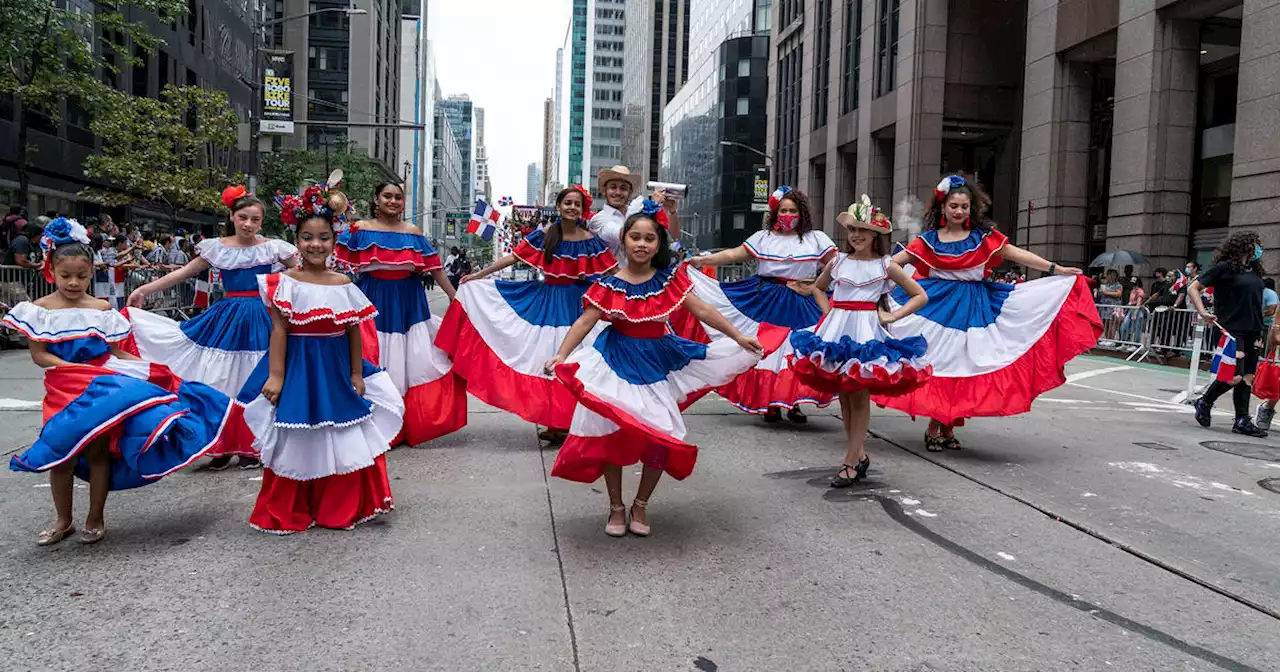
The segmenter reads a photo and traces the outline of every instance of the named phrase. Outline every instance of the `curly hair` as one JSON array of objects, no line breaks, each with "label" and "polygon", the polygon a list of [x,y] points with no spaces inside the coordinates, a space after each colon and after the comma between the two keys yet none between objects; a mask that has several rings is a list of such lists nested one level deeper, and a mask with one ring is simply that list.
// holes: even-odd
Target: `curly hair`
[{"label": "curly hair", "polygon": [[965,184],[951,189],[946,199],[939,201],[931,193],[929,199],[930,205],[925,217],[925,225],[930,230],[945,228],[944,206],[947,200],[958,194],[964,194],[970,199],[971,207],[970,215],[971,227],[985,229],[993,228],[994,224],[987,217],[987,213],[991,204],[991,200],[982,187],[976,176],[961,172],[953,173],[964,179]]},{"label": "curly hair", "polygon": [[1250,231],[1240,231],[1230,235],[1218,251],[1217,257],[1219,261],[1226,262],[1232,270],[1238,273],[1248,270],[1253,270],[1261,276],[1263,272],[1260,264],[1253,259],[1254,245],[1261,245],[1261,239],[1257,233]]},{"label": "curly hair", "polygon": [[799,214],[799,219],[795,231],[798,239],[802,240],[804,234],[813,229],[813,221],[809,201],[803,192],[793,189],[778,201],[778,207],[772,208],[764,218],[763,227],[767,232],[773,230],[778,212],[783,201],[790,200],[795,203]]}]

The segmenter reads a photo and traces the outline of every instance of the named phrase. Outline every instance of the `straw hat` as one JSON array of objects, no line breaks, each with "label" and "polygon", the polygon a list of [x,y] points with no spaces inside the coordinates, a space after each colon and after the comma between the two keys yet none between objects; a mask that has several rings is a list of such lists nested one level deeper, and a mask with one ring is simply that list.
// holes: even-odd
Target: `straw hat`
[{"label": "straw hat", "polygon": [[861,200],[850,205],[847,210],[837,215],[837,223],[847,228],[865,228],[883,234],[891,233],[893,229],[891,222],[878,207],[873,206],[868,196],[864,194]]},{"label": "straw hat", "polygon": [[626,166],[618,165],[611,168],[603,169],[599,172],[597,185],[600,192],[604,192],[606,186],[609,181],[620,180],[630,183],[633,188],[633,193],[637,192],[640,187],[640,176],[631,172]]}]

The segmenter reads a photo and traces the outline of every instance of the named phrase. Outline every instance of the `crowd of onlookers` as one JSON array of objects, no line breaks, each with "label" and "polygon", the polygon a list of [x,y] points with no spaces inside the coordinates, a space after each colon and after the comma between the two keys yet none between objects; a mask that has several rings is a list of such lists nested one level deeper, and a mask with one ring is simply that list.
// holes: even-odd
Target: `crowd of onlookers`
[{"label": "crowd of onlookers", "polygon": [[[123,297],[113,296],[123,290],[123,283],[117,281],[121,273],[144,271],[164,273],[187,264],[195,255],[195,247],[202,237],[179,228],[175,233],[158,233],[128,224],[118,224],[107,214],[97,218],[91,218],[84,222],[95,257],[95,295],[106,293],[122,305]],[[0,265],[37,270],[41,267],[42,254],[39,242],[45,226],[59,215],[53,210],[31,219],[22,206],[11,206],[0,224]],[[15,277],[1,278],[0,308],[28,298]]]}]

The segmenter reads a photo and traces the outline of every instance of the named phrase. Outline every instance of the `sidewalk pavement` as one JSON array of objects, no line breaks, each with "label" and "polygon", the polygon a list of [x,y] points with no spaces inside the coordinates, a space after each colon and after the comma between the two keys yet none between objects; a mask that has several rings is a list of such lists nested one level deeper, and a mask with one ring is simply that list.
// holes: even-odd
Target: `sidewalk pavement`
[{"label": "sidewalk pavement", "polygon": [[[1233,437],[1224,419],[1208,431],[1195,425],[1188,408],[1167,402],[1180,389],[1182,374],[1082,357],[1068,367],[1072,382],[1043,397],[1025,417],[973,420],[960,432],[965,451],[934,454],[922,450],[923,423],[884,409],[873,413],[870,482],[844,491],[826,487],[843,454],[842,424],[830,411],[813,411],[808,425],[765,425],[711,396],[691,408],[687,425],[702,449],[695,474],[685,481],[663,480],[650,504],[653,537],[610,539],[602,531],[608,511],[602,484],[581,485],[547,477],[556,453],[538,449],[532,425],[472,400],[469,426],[457,434],[388,455],[398,510],[350,532],[315,530],[283,538],[260,534],[245,525],[262,472],[188,470],[137,491],[113,493],[108,505],[108,538],[97,546],[36,547],[34,537],[53,515],[42,477],[0,473],[0,612],[0,657],[9,669],[222,670],[1269,670],[1280,663],[1280,495],[1258,483],[1280,476],[1280,441]],[[39,399],[39,373],[21,351],[0,354],[0,398]],[[34,439],[39,414],[0,411],[10,452]],[[80,488],[76,502],[82,517],[88,491]],[[638,469],[625,473],[629,500]]]}]

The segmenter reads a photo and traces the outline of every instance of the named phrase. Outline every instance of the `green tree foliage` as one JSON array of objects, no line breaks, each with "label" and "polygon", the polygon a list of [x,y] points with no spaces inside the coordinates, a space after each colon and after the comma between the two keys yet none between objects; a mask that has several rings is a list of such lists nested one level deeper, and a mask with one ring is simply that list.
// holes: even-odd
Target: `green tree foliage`
[{"label": "green tree foliage", "polygon": [[[18,153],[16,159],[19,176],[19,203],[28,201],[30,148],[28,144],[29,113],[34,112],[57,120],[64,103],[73,103],[92,111],[101,108],[100,98],[111,90],[103,82],[103,77],[118,74],[122,66],[136,62],[134,47],[147,54],[163,42],[142,23],[127,20],[123,11],[125,4],[110,0],[95,3],[93,13],[83,13],[80,6],[48,0],[0,0],[0,44],[8,44],[5,67],[0,67],[0,91],[13,95]],[[182,15],[187,9],[184,0],[132,0],[126,5],[135,12],[152,12],[165,21]]]},{"label": "green tree foliage", "polygon": [[156,201],[165,207],[172,222],[178,209],[215,211],[221,208],[220,193],[226,185],[240,182],[243,176],[231,170],[237,138],[237,119],[224,92],[190,87],[166,86],[158,99],[136,97],[114,90],[106,92],[94,112],[90,128],[102,140],[102,151],[87,158],[83,167],[87,177],[107,183],[112,189],[87,188],[79,193],[83,197],[110,207],[142,200]]},{"label": "green tree foliage", "polygon": [[[389,177],[376,161],[356,151],[353,142],[345,141],[331,145],[328,152],[315,150],[287,149],[265,155],[263,159],[261,197],[269,201],[278,193],[292,194],[300,187],[323,183],[334,169],[343,170],[342,189],[353,205],[359,218],[371,217],[371,203],[375,186]],[[284,227],[275,208],[270,208],[264,221],[264,230],[273,235],[280,235]]]}]

